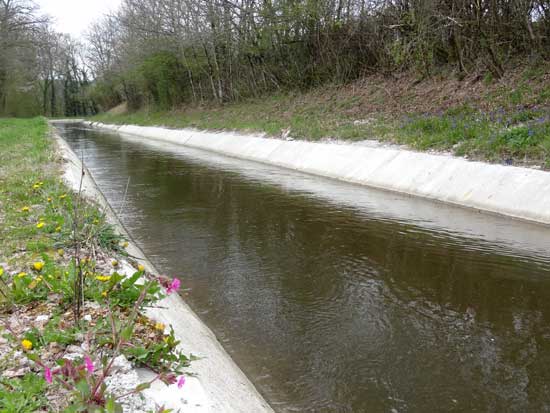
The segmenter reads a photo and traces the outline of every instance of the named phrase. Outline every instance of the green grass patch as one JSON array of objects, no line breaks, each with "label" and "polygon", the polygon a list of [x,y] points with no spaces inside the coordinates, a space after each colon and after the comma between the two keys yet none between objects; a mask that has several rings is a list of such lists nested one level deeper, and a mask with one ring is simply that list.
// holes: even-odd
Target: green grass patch
[{"label": "green grass patch", "polygon": [[21,378],[9,379],[4,379],[0,380],[0,413],[24,413],[37,411],[47,407],[47,400],[44,394],[46,390],[46,382],[42,377],[38,377],[34,374],[30,373]]},{"label": "green grass patch", "polygon": [[[0,380],[0,412],[71,411],[117,412],[122,410],[113,397],[107,393],[103,375],[92,375],[100,367],[106,374],[112,370],[112,360],[122,353],[138,366],[153,366],[158,379],[170,384],[188,367],[192,357],[185,356],[177,347],[179,343],[172,331],[166,335],[164,325],[148,319],[142,314],[144,308],[163,298],[165,291],[177,291],[180,281],[146,274],[143,266],[132,263],[136,269],[133,274],[121,275],[116,270],[122,266],[113,257],[126,260],[128,256],[124,249],[129,245],[105,219],[96,206],[68,189],[60,180],[60,169],[45,118],[31,119],[0,119],[0,331],[7,341],[1,344],[4,356],[0,363],[0,370],[13,374],[13,378]],[[87,346],[86,357],[68,361],[59,355],[70,345],[80,346],[83,351],[83,343]],[[70,389],[70,396],[53,400],[64,405],[51,408],[45,395],[45,382],[49,382],[47,397],[61,387]],[[33,363],[33,373],[23,377],[15,377],[24,356]],[[35,321],[37,313],[46,317],[47,323],[41,326]],[[145,383],[137,392],[149,387]],[[50,347],[61,351],[50,351]]]},{"label": "green grass patch", "polygon": [[292,138],[317,141],[322,139],[357,140],[372,139],[405,145],[418,150],[450,151],[456,155],[494,162],[536,164],[550,168],[550,115],[547,107],[525,102],[539,101],[543,103],[550,102],[550,93],[546,88],[536,92],[528,85],[522,84],[515,88],[498,87],[488,99],[494,99],[494,109],[484,111],[467,104],[458,105],[437,113],[414,113],[407,115],[390,115],[382,113],[365,114],[362,108],[364,101],[357,96],[334,93],[328,97],[311,94],[302,95],[294,94],[274,96],[221,106],[194,108],[176,111],[142,111],[120,115],[106,113],[96,116],[92,120],[118,124],[154,125],[174,128],[193,127],[201,129],[258,132],[277,137],[289,133]]}]

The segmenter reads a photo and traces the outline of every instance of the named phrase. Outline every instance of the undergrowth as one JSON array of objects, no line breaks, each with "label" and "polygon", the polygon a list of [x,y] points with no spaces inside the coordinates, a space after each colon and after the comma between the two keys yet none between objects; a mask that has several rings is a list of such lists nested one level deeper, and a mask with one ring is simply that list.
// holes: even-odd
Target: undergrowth
[{"label": "undergrowth", "polygon": [[303,93],[282,93],[220,106],[210,105],[161,111],[151,108],[131,113],[104,113],[92,118],[105,123],[155,125],[177,128],[192,127],[203,129],[259,132],[275,137],[289,137],[314,141],[332,139],[351,141],[370,139],[407,146],[417,150],[449,151],[458,156],[509,164],[535,164],[549,169],[550,130],[550,70],[548,65],[542,63],[510,70],[503,79],[497,81],[487,76],[481,80],[475,76],[460,81],[448,76],[436,76],[421,81],[405,76],[400,79],[372,76],[347,86],[326,87]]},{"label": "undergrowth", "polygon": [[[0,329],[3,341],[0,345],[0,370],[4,373],[0,382],[0,412],[64,411],[69,412],[121,412],[121,399],[139,393],[150,386],[151,382],[142,384],[125,395],[116,395],[108,388],[106,380],[112,372],[115,359],[122,355],[137,365],[149,368],[156,374],[155,379],[182,387],[184,380],[183,373],[191,360],[178,349],[179,342],[170,328],[145,317],[142,310],[178,289],[180,282],[148,273],[143,265],[134,262],[134,274],[123,273],[118,259],[129,260],[125,248],[129,243],[115,231],[99,208],[68,188],[60,179],[58,163],[45,118],[22,120],[0,119]],[[78,350],[75,357],[65,357],[70,347]]]}]

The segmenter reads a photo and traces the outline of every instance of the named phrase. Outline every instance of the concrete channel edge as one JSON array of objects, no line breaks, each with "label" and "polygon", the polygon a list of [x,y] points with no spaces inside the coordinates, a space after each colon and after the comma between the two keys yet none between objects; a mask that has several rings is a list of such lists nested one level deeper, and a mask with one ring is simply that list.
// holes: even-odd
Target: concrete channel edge
[{"label": "concrete channel edge", "polygon": [[[191,374],[186,381],[184,397],[174,394],[174,389],[161,384],[145,392],[144,396],[158,403],[165,403],[165,407],[180,408],[174,411],[199,413],[208,412],[251,413],[274,412],[271,408],[217,340],[214,334],[199,318],[180,296],[172,294],[160,302],[158,306],[147,311],[147,316],[155,320],[172,326],[184,352],[200,358],[191,364]],[[86,171],[81,185],[84,196],[95,201],[104,208],[108,221],[129,240],[128,253],[144,265],[149,272],[160,273],[134,242],[110,206],[95,182],[93,177],[79,158],[53,127],[52,136],[56,144],[59,155],[64,159],[63,170],[63,178],[72,189],[78,190],[82,170]],[[138,376],[144,381],[151,379],[147,370],[137,369]]]},{"label": "concrete channel edge", "polygon": [[147,127],[131,125],[115,125],[84,121],[87,126],[164,142],[192,147],[233,157],[269,164],[324,177],[400,193],[542,224],[550,225],[550,173],[534,169],[472,161],[447,155],[423,153],[391,147],[370,147],[346,144],[322,143],[273,139],[233,132],[213,132],[190,129],[170,129],[159,127]]}]

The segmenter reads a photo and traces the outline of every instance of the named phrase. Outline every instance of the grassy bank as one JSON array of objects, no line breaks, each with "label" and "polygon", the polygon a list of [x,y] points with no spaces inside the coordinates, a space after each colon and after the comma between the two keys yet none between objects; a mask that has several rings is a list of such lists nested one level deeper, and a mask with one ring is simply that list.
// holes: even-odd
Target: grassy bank
[{"label": "grassy bank", "polygon": [[460,81],[448,76],[419,80],[409,75],[390,79],[374,75],[344,87],[331,87],[300,94],[282,94],[220,106],[207,106],[167,111],[144,110],[133,113],[104,113],[93,119],[107,123],[147,125],[163,125],[169,127],[194,127],[205,129],[262,132],[275,137],[288,135],[297,139],[316,140],[333,139],[355,141],[369,139],[404,145],[417,150],[449,151],[458,156],[510,164],[531,164],[550,169],[550,69],[545,65],[511,69],[502,80],[496,81],[489,77],[481,78],[473,76]]},{"label": "grassy bank", "polygon": [[[115,359],[121,356],[137,365],[145,366],[156,373],[155,379],[173,384],[190,361],[177,348],[178,343],[172,330],[143,316],[142,310],[177,288],[180,282],[148,274],[143,267],[129,258],[124,250],[127,244],[106,221],[99,208],[68,188],[60,179],[61,166],[44,118],[26,120],[0,119],[0,333],[0,412],[68,411],[120,412],[123,405],[150,385],[144,384],[123,392],[109,384],[114,371]],[[134,271],[122,270],[122,262],[134,265]]]}]

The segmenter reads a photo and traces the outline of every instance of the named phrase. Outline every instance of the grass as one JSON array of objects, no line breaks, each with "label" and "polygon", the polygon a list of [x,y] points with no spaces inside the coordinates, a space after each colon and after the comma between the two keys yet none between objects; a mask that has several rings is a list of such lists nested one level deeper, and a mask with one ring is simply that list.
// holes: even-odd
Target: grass
[{"label": "grass", "polygon": [[[41,254],[54,250],[54,241],[36,226],[36,222],[42,218],[50,225],[58,226],[59,219],[46,212],[46,208],[41,207],[43,194],[38,190],[28,191],[35,183],[39,182],[57,189],[57,193],[63,190],[52,165],[54,154],[49,140],[44,138],[47,132],[47,124],[43,117],[29,120],[13,119],[0,119],[0,261],[14,267],[19,267],[23,261],[31,262],[39,258]],[[4,379],[0,381],[0,412],[27,412],[36,411],[47,407],[47,401],[44,396],[45,380],[33,374],[28,374],[20,378]],[[6,368],[7,359],[1,361],[2,371]],[[22,212],[25,207],[29,208],[28,212]],[[29,225],[21,225],[22,221]]]},{"label": "grass", "polygon": [[[0,344],[0,372],[9,372],[13,377],[0,379],[0,412],[73,411],[115,412],[119,403],[107,391],[103,381],[111,371],[113,359],[121,353],[137,365],[149,367],[157,373],[156,379],[173,383],[190,361],[177,347],[179,343],[172,330],[168,333],[163,325],[146,318],[142,312],[145,305],[150,305],[162,298],[166,287],[175,285],[175,281],[147,274],[144,267],[128,260],[124,249],[128,244],[116,232],[96,206],[72,192],[60,179],[60,167],[52,141],[48,136],[48,125],[44,118],[30,119],[0,119],[0,333],[4,339]],[[68,361],[58,355],[67,353],[67,345],[87,346],[87,360]],[[119,264],[115,257],[133,265],[136,273],[124,275],[118,273]],[[45,316],[47,321],[44,325],[37,324],[37,315]],[[77,297],[83,297],[83,305],[76,310]],[[136,394],[145,389],[145,385],[135,389]],[[27,369],[22,377],[19,373],[20,368]]]},{"label": "grass", "polygon": [[4,379],[0,380],[0,412],[4,413],[18,413],[35,412],[47,406],[47,400],[44,394],[46,387],[46,382],[42,377],[37,377],[33,374],[28,374],[17,380],[10,380]]},{"label": "grass", "polygon": [[344,139],[357,139],[364,135],[370,129],[355,125],[351,116],[343,116],[341,111],[347,102],[341,102],[334,107],[321,105],[314,103],[308,104],[302,101],[300,95],[277,95],[260,99],[256,99],[219,107],[195,108],[182,111],[142,111],[129,114],[117,115],[106,113],[97,116],[93,118],[104,122],[119,123],[128,123],[142,125],[163,125],[176,128],[193,127],[202,129],[227,130],[238,130],[252,132],[261,132],[276,136],[290,129],[293,137],[300,139],[318,140],[328,136],[337,136]]},{"label": "grass", "polygon": [[264,133],[276,137],[289,135],[294,138],[317,141],[327,139],[354,141],[368,139],[406,145],[417,150],[449,151],[456,155],[493,162],[537,165],[550,169],[550,70],[548,65],[542,64],[510,71],[507,77],[498,82],[487,76],[481,80],[470,79],[460,82],[450,78],[434,78],[419,83],[414,78],[397,80],[378,77],[363,79],[360,83],[341,87],[327,87],[304,93],[280,94],[219,106],[188,107],[171,111],[142,110],[133,113],[119,114],[103,113],[92,119],[107,123],[149,125],[157,125],[175,128],[192,127],[215,130],[233,130]]},{"label": "grass", "polygon": [[[50,141],[44,138],[47,131],[47,124],[44,119],[38,118],[30,120],[10,119],[0,120],[0,243],[0,261],[4,262],[18,253],[24,251],[31,251],[39,253],[53,246],[51,240],[33,225],[23,226],[19,225],[20,220],[30,221],[45,218],[46,208],[37,205],[42,204],[42,194],[40,190],[28,191],[35,183],[40,182],[57,189],[56,193],[60,195],[61,189],[59,181],[51,162],[54,156]],[[48,216],[48,226],[59,218]],[[29,213],[22,213],[23,207],[29,207]]]}]

